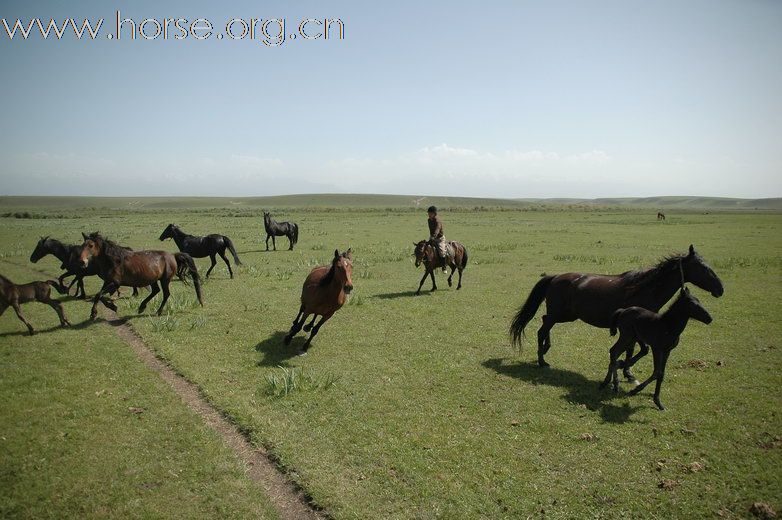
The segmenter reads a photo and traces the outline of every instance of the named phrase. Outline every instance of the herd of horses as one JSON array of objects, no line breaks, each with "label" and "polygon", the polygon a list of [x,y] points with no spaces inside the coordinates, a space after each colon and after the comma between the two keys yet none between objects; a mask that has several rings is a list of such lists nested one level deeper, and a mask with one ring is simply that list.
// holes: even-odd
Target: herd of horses
[{"label": "herd of horses", "polygon": [[[651,268],[612,275],[569,273],[541,277],[513,318],[509,330],[512,343],[520,345],[525,329],[545,300],[546,308],[537,336],[538,346],[537,356],[540,367],[549,367],[544,357],[551,347],[550,331],[555,324],[580,320],[596,327],[610,329],[611,335],[620,335],[610,351],[608,371],[601,388],[613,382],[614,393],[618,391],[618,369],[622,369],[624,377],[637,385],[629,394],[635,394],[656,380],[654,403],[663,411],[660,393],[668,358],[690,318],[709,324],[713,318],[684,285],[689,282],[719,298],[724,292],[722,281],[690,244],[688,253],[668,256]],[[117,244],[98,233],[84,234],[82,245],[67,245],[46,236],[39,240],[30,258],[33,263],[50,254],[60,260],[64,273],[56,280],[17,285],[0,275],[0,316],[10,305],[32,335],[35,329],[21,314],[19,304],[31,301],[46,303],[56,310],[62,326],[70,325],[59,301],[51,298],[51,288],[65,295],[77,283],[76,298],[86,298],[83,277],[98,275],[104,282],[93,299],[90,319],[95,320],[99,303],[116,312],[116,306],[109,296],[120,291],[120,287],[149,288],[151,293],[140,303],[138,312],[143,313],[149,301],[162,291],[164,295],[156,314],[161,315],[170,294],[169,284],[175,276],[186,284],[190,276],[199,303],[203,306],[200,276],[193,259],[209,257],[211,261],[206,277],[213,271],[218,255],[224,261],[232,279],[234,274],[225,252],[229,250],[237,266],[242,264],[230,238],[220,234],[197,236],[187,234],[174,224],[168,224],[158,240],[174,239],[179,253],[156,250],[137,251]],[[352,249],[342,252],[335,250],[330,265],[313,268],[302,285],[300,308],[283,343],[288,346],[300,330],[310,333],[299,354],[304,355],[323,324],[345,304],[352,289]],[[462,243],[449,241],[449,255],[441,259],[431,241],[414,242],[415,267],[424,265],[425,271],[415,295],[419,294],[427,277],[431,278],[433,291],[437,289],[434,272],[438,268],[450,268],[449,287],[456,272],[459,276],[457,290],[462,287],[462,275],[468,261],[468,251]],[[269,237],[276,251],[275,236],[287,236],[291,251],[298,240],[298,224],[274,221],[268,212],[264,212],[267,250]],[[654,373],[640,385],[630,370],[652,348]],[[663,314],[657,313],[678,291],[678,298]],[[74,275],[73,281],[66,287],[63,280]],[[641,350],[634,354],[636,344]]]}]

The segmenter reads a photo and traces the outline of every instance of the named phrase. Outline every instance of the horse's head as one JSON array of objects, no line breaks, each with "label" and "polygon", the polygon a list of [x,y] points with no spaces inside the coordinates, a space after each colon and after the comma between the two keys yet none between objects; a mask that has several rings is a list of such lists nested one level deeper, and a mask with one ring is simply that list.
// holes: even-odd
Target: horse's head
[{"label": "horse's head", "polygon": [[264,210],[263,213],[264,221],[268,221],[270,218],[270,214],[269,212]]},{"label": "horse's head", "polygon": [[701,303],[687,288],[680,289],[680,294],[675,305],[677,304],[683,306],[687,315],[692,318],[705,324],[711,323],[713,319],[709,312],[705,309]]},{"label": "horse's head", "polygon": [[49,238],[48,236],[44,237],[41,237],[36,246],[30,257],[30,262],[35,263],[48,254],[49,252],[47,245]]},{"label": "horse's head", "polygon": [[169,238],[174,238],[175,232],[178,228],[175,224],[171,223],[165,229],[161,235],[160,234],[159,240],[162,241]]},{"label": "horse's head", "polygon": [[353,287],[352,280],[352,249],[350,248],[344,253],[340,254],[338,250],[335,250],[334,254],[334,258],[332,262],[332,266],[334,270],[334,275],[342,286],[345,293],[348,294],[352,291]]},{"label": "horse's head", "polygon": [[420,267],[421,263],[427,260],[427,250],[426,252],[427,241],[423,240],[413,244],[415,245],[413,256],[415,257],[415,267]]},{"label": "horse's head", "polygon": [[724,291],[723,285],[720,279],[712,269],[695,250],[692,244],[690,245],[688,254],[682,258],[681,265],[684,275],[684,280],[692,283],[698,287],[709,292],[715,297],[719,297],[723,295]]},{"label": "horse's head", "polygon": [[88,267],[90,260],[101,255],[103,250],[104,239],[97,231],[88,235],[82,233],[84,241],[79,251],[79,262],[84,268]]}]

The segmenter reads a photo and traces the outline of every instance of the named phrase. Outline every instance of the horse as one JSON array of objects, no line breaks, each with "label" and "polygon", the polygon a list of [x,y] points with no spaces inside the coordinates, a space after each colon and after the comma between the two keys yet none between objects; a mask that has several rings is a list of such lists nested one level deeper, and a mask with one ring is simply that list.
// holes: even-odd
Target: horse
[{"label": "horse", "polygon": [[[84,287],[83,278],[87,276],[95,276],[99,274],[99,270],[96,263],[92,262],[86,267],[82,265],[78,258],[81,246],[73,244],[65,245],[61,241],[47,237],[41,237],[30,257],[31,263],[36,263],[42,258],[50,253],[62,262],[60,268],[66,270],[58,279],[60,286],[64,288],[64,279],[73,274],[74,278],[68,286],[65,293],[58,289],[63,295],[69,293],[72,286],[77,283],[76,298],[83,299],[87,298]],[[138,289],[133,287],[133,295],[137,297]],[[130,250],[130,248],[124,248]]]},{"label": "horse", "polygon": [[[432,244],[425,240],[414,243],[415,266],[418,267],[423,263],[425,267],[425,271],[415,295],[419,295],[427,276],[431,276],[432,284],[431,292],[437,290],[434,274],[435,269],[444,267],[443,262]],[[449,241],[453,254],[447,256],[446,265],[452,269],[447,281],[450,288],[452,285],[452,277],[457,270],[459,275],[457,289],[458,291],[462,286],[462,274],[467,265],[468,259],[468,253],[466,247],[460,243],[455,241]]]},{"label": "horse", "polygon": [[660,220],[666,220],[665,214],[661,212],[658,212],[657,215],[657,219]]},{"label": "horse", "polygon": [[158,240],[163,241],[169,238],[173,238],[180,252],[186,253],[195,258],[202,258],[209,256],[211,261],[211,265],[206,274],[207,279],[216,264],[215,255],[219,255],[225,263],[229,271],[230,277],[233,278],[233,273],[229,262],[225,254],[226,248],[230,251],[237,265],[242,265],[232,242],[229,237],[218,234],[212,234],[205,236],[195,236],[184,233],[179,227],[174,224],[169,224],[160,236]]},{"label": "horse", "polygon": [[[638,306],[656,312],[672,297],[684,282],[689,282],[719,298],[724,292],[723,284],[716,274],[690,244],[688,253],[666,257],[653,267],[637,271],[630,271],[616,275],[605,275],[574,273],[545,276],[534,286],[525,302],[514,316],[509,332],[514,344],[520,345],[524,329],[534,316],[541,303],[546,300],[546,313],[542,318],[542,325],[538,331],[538,363],[540,367],[550,367],[544,358],[551,346],[550,331],[555,324],[580,320],[599,328],[609,328],[613,314],[617,309]],[[622,370],[628,382],[636,380],[630,371],[628,365]]]},{"label": "horse", "polygon": [[[664,313],[660,314],[635,306],[618,310],[613,314],[610,324],[610,334],[615,337],[618,329],[620,335],[614,346],[610,350],[608,372],[599,388],[605,388],[613,379],[613,391],[618,392],[617,368],[621,366],[631,366],[648,352],[649,345],[652,349],[654,369],[652,375],[642,383],[631,390],[627,395],[635,395],[645,388],[650,382],[656,380],[656,386],[653,399],[660,411],[665,409],[660,400],[660,392],[664,377],[667,361],[671,351],[678,345],[680,336],[691,318],[706,324],[711,323],[712,317],[695,296],[683,287],[677,299]],[[623,351],[632,353],[635,342],[641,344],[641,351],[628,362],[623,363],[617,359]]]},{"label": "horse", "polygon": [[269,212],[263,211],[266,235],[266,251],[269,251],[268,242],[270,237],[272,240],[274,249],[276,252],[276,245],[275,236],[286,236],[289,240],[289,250],[293,250],[294,246],[298,240],[298,224],[291,222],[284,222],[278,223],[272,218]]},{"label": "horse", "polygon": [[96,260],[100,270],[99,275],[105,282],[94,298],[90,317],[93,321],[97,316],[97,305],[100,300],[107,307],[116,312],[116,305],[103,298],[103,294],[109,294],[121,286],[139,287],[151,286],[151,294],[141,302],[138,311],[139,315],[145,310],[147,303],[162,289],[164,296],[156,315],[160,316],[169,296],[169,283],[175,275],[186,284],[185,274],[190,274],[199,303],[203,306],[199,275],[193,258],[185,253],[171,253],[164,251],[147,250],[141,251],[128,251],[96,232],[89,235],[82,234],[84,238],[79,257],[83,265],[87,266],[92,259]]},{"label": "horse", "polygon": [[[305,355],[313,339],[323,324],[332,317],[334,313],[342,307],[347,299],[347,295],[353,290],[352,277],[352,249],[348,249],[345,253],[340,254],[336,249],[330,266],[319,266],[314,268],[306,278],[302,288],[300,308],[289,332],[284,338],[284,344],[289,345],[293,337],[301,330],[311,333],[302,348],[300,355]],[[313,316],[311,322],[305,325],[306,321],[311,314]],[[322,317],[316,325],[315,323],[318,316]]]},{"label": "horse", "polygon": [[0,316],[4,313],[9,306],[13,307],[18,317],[27,327],[30,335],[34,335],[35,331],[33,327],[21,313],[20,304],[35,301],[47,304],[53,308],[57,313],[62,327],[70,326],[70,323],[64,314],[64,310],[60,301],[51,298],[51,288],[54,287],[62,294],[64,294],[60,284],[56,280],[38,281],[18,285],[2,275],[0,275]]}]

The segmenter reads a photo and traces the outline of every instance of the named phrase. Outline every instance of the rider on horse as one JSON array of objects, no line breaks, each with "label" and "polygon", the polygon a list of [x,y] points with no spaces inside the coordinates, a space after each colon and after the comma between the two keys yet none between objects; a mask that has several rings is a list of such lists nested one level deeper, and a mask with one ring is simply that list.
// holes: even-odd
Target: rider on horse
[{"label": "rider on horse", "polygon": [[443,232],[443,223],[437,213],[437,208],[434,206],[430,206],[427,211],[428,213],[428,224],[430,235],[429,241],[437,253],[442,265],[443,272],[446,272],[448,250],[447,249],[447,242],[445,239]]}]

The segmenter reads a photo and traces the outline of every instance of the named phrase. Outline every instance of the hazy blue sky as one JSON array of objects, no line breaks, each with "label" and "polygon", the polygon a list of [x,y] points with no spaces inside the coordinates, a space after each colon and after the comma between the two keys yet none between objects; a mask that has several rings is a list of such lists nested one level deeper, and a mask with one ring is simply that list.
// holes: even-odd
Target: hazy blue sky
[{"label": "hazy blue sky", "polygon": [[[72,34],[44,41],[39,34],[10,41],[0,23],[1,96],[0,141],[0,194],[191,195],[253,195],[318,192],[356,192],[515,197],[580,197],[672,195],[676,194],[751,197],[782,196],[782,1],[654,1],[340,2],[336,1],[170,2],[52,2],[4,0],[0,13],[12,26],[14,19],[106,18],[97,41],[78,41]],[[209,18],[221,33],[230,18],[286,18],[286,33],[293,33],[304,18],[340,18],[345,23],[345,39],[305,41],[300,37],[273,48],[256,41],[204,40],[110,40],[116,10],[139,23],[146,18]]]}]

